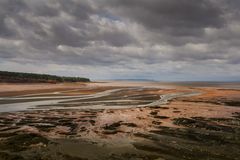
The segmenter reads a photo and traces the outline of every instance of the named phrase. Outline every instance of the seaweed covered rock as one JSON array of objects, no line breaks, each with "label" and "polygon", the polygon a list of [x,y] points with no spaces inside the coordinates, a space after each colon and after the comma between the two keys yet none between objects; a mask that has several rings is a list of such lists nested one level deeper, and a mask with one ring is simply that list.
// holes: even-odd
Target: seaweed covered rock
[{"label": "seaweed covered rock", "polygon": [[7,150],[13,152],[17,152],[26,150],[30,148],[35,145],[36,146],[46,146],[49,142],[50,141],[46,138],[40,135],[32,133],[26,134],[28,133],[22,133],[18,134],[14,135],[16,136],[12,136],[4,140],[0,143],[0,150]]}]

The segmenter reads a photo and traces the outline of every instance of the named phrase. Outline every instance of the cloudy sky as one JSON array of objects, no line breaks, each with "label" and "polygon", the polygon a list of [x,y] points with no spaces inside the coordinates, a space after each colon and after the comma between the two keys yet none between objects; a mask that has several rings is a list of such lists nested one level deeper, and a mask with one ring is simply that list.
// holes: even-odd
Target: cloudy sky
[{"label": "cloudy sky", "polygon": [[84,76],[93,79],[148,79],[177,81],[178,80],[240,80],[240,1],[236,0],[0,0],[0,70],[44,73],[71,76]]}]

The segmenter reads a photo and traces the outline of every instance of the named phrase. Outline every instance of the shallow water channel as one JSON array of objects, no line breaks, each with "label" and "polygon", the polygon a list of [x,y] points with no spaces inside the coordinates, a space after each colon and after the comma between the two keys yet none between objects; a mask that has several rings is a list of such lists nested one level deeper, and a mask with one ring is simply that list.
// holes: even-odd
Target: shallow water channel
[{"label": "shallow water channel", "polygon": [[[176,98],[186,96],[193,96],[201,93],[195,92],[182,92],[170,94],[160,95],[142,95],[141,91],[143,91],[148,88],[135,87],[133,88],[112,89],[105,91],[99,92],[94,94],[86,95],[68,96],[50,95],[46,96],[43,94],[39,94],[39,96],[35,95],[31,96],[32,95],[27,95],[15,97],[6,97],[0,99],[0,112],[11,112],[28,110],[35,109],[94,109],[118,109],[123,108],[142,107],[167,104],[166,103],[169,101]],[[139,94],[132,95],[122,94],[125,92],[130,90],[139,91]],[[130,96],[133,99],[129,99]],[[56,94],[55,92],[51,94]],[[150,96],[150,101],[149,99]]]}]

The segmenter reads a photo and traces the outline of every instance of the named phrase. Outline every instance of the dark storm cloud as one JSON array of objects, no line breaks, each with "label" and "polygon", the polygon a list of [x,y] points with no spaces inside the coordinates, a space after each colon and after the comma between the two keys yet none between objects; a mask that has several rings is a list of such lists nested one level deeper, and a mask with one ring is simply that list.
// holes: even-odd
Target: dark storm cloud
[{"label": "dark storm cloud", "polygon": [[13,15],[14,16],[20,11],[26,7],[24,3],[20,1],[16,0],[11,0],[7,1],[1,0],[0,3],[0,36],[3,37],[7,38],[15,35],[16,33],[10,29],[8,27],[6,23],[6,18]]},{"label": "dark storm cloud", "polygon": [[7,37],[5,38],[13,36],[14,34],[14,32],[7,28],[6,23],[5,25],[4,18],[2,17],[0,17],[0,36],[3,37]]},{"label": "dark storm cloud", "polygon": [[5,1],[7,0],[1,0],[0,3],[1,10],[1,14],[5,14],[5,16],[12,15],[17,13],[21,11],[21,10],[25,10],[27,7],[24,2],[24,1],[15,0],[11,0]]},{"label": "dark storm cloud", "polygon": [[75,47],[79,47],[86,46],[88,42],[87,37],[83,36],[81,36],[76,33],[72,30],[71,30],[69,26],[65,24],[55,24],[51,26],[51,31],[53,35],[53,42],[54,40],[56,45],[60,45],[62,44]]},{"label": "dark storm cloud", "polygon": [[151,29],[164,30],[162,31],[169,34],[173,34],[174,36],[195,35],[199,35],[202,33],[202,29],[206,27],[214,27],[218,28],[224,25],[224,20],[220,17],[223,13],[220,8],[210,1],[208,0],[180,0],[182,1],[176,0],[147,0],[149,1],[143,0],[124,0],[120,1],[116,0],[110,0],[105,3],[111,5],[110,10],[116,10],[122,15],[130,18]]},{"label": "dark storm cloud", "polygon": [[67,0],[60,0],[59,3],[60,1],[61,9],[63,10],[71,15],[75,16],[76,18],[80,20],[85,20],[90,18],[88,17],[92,14],[96,13],[98,11],[94,9],[91,5],[89,1],[75,1],[69,0],[71,1]]},{"label": "dark storm cloud", "polygon": [[[132,73],[138,70],[143,74],[147,75],[163,71],[175,73],[174,69],[181,69],[181,73],[192,73],[189,69],[199,64],[198,68],[199,72],[205,73],[211,72],[205,69],[210,67],[220,74],[235,70],[231,67],[240,65],[240,23],[239,19],[240,11],[240,2],[233,0],[125,0],[24,0],[0,0],[0,67],[4,67],[3,61],[9,64],[18,62],[22,64],[23,61],[36,63],[35,69],[40,64],[53,64],[85,67],[86,71],[90,66],[97,66],[96,72],[102,67],[107,67],[117,72],[126,73],[126,75],[142,75],[139,73]],[[148,68],[152,69],[151,73]]]}]

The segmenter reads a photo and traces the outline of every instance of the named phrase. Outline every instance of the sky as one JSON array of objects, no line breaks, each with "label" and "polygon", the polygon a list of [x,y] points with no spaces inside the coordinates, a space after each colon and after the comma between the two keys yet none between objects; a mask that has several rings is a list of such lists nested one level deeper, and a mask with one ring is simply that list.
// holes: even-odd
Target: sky
[{"label": "sky", "polygon": [[95,80],[112,79],[150,79],[164,81],[240,81],[240,1],[236,0],[0,0],[0,70],[10,71],[43,73],[67,76],[79,76],[88,77]]}]

